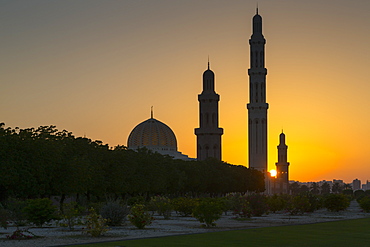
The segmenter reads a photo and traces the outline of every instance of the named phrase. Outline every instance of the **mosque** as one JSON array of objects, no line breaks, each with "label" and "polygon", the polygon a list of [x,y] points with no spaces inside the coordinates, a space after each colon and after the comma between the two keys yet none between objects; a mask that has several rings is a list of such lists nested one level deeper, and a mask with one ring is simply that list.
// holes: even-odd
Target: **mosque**
[{"label": "mosque", "polygon": [[[265,47],[266,41],[262,32],[262,18],[258,13],[258,7],[256,13],[252,20],[252,34],[249,40],[250,50],[250,68],[248,69],[249,81],[249,103],[247,104],[248,116],[248,159],[249,167],[260,171],[265,174],[265,181],[267,193],[289,193],[289,175],[288,171],[289,165],[287,161],[287,150],[288,146],[285,143],[285,135],[283,132],[279,135],[280,141],[278,148],[278,161],[276,165],[277,174],[275,178],[271,178],[267,168],[267,140],[267,112],[269,105],[266,101],[266,80],[267,70],[265,67]],[[222,161],[221,152],[221,137],[223,134],[223,129],[219,127],[219,111],[218,104],[221,97],[215,91],[215,76],[208,61],[208,68],[203,74],[203,91],[198,95],[199,107],[199,128],[195,128],[197,156],[197,160],[204,160],[208,158],[214,158]],[[174,132],[165,124],[153,118],[153,110],[150,118],[137,125],[130,134],[128,140],[128,149],[136,149],[144,147],[158,153],[171,156],[176,159],[191,160],[188,156],[183,154],[177,150],[177,142]]]}]

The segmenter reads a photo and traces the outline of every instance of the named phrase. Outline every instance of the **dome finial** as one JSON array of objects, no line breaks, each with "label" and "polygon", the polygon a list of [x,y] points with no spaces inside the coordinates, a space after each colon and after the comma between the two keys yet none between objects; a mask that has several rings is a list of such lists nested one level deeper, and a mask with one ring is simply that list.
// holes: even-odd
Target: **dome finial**
[{"label": "dome finial", "polygon": [[151,106],[151,118],[153,118],[153,106]]},{"label": "dome finial", "polygon": [[258,16],[258,3],[257,1],[256,13]]},{"label": "dome finial", "polygon": [[209,58],[209,54],[208,56],[208,70],[210,70],[210,65]]}]

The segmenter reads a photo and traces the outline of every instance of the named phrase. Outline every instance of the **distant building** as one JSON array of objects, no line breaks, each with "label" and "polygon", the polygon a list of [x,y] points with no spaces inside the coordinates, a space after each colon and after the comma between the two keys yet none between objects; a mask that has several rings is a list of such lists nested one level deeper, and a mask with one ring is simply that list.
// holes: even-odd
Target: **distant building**
[{"label": "distant building", "polygon": [[361,186],[361,181],[356,178],[357,179],[353,180],[352,185],[352,187],[354,191],[362,189]]}]

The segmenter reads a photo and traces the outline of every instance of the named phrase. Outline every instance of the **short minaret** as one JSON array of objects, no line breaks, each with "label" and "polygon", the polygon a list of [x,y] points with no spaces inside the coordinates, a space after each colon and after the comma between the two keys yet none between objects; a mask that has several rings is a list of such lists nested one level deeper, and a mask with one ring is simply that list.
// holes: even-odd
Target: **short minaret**
[{"label": "short minaret", "polygon": [[287,162],[287,151],[288,147],[285,143],[285,134],[282,132],[280,135],[280,142],[278,146],[277,145],[278,153],[278,161],[276,164],[276,169],[277,173],[276,177],[277,187],[280,193],[288,193],[289,191],[289,162]]},{"label": "short minaret", "polygon": [[223,129],[218,126],[219,122],[218,105],[219,99],[219,95],[215,91],[215,86],[214,73],[210,70],[209,61],[208,64],[208,68],[203,74],[203,89],[202,93],[198,95],[199,107],[199,122],[200,127],[195,129],[195,134],[197,137],[197,160],[204,160],[211,157],[221,160],[221,136],[223,133]]},{"label": "short minaret", "polygon": [[266,80],[267,70],[265,67],[265,45],[266,41],[262,33],[262,18],[258,13],[258,9],[257,7],[256,14],[253,18],[253,31],[250,41],[249,39],[250,49],[250,69],[248,69],[249,81],[250,102],[247,104],[248,114],[248,130],[249,152],[249,168],[253,168],[266,173],[267,171],[267,115],[268,103],[266,103]]}]

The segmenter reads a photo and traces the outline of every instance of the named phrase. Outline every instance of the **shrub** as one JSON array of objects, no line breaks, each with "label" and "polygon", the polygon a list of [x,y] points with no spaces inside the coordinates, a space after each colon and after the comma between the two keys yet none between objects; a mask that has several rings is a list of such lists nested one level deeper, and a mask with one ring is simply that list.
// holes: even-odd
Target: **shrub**
[{"label": "shrub", "polygon": [[362,190],[356,190],[355,192],[354,190],[354,195],[355,199],[359,201],[361,199],[365,196],[365,192]]},{"label": "shrub", "polygon": [[311,205],[307,197],[303,195],[294,195],[296,196],[291,196],[288,202],[287,201],[286,210],[292,215],[299,215],[304,214],[304,213],[309,211],[311,206]]},{"label": "shrub", "polygon": [[150,204],[153,208],[158,214],[164,216],[165,219],[169,219],[171,215],[172,209],[173,211],[173,206],[170,199],[166,197],[162,196],[156,196],[151,198]]},{"label": "shrub", "polygon": [[197,203],[197,199],[190,198],[186,197],[180,197],[172,200],[172,204],[175,211],[182,216],[187,217],[185,216],[190,216],[193,212],[194,208],[195,208]]},{"label": "shrub", "polygon": [[284,209],[286,204],[286,201],[282,195],[279,195],[275,194],[273,195],[268,197],[267,199],[267,203],[269,207],[270,211],[272,211],[274,214],[276,211],[280,211]]},{"label": "shrub", "polygon": [[89,209],[89,213],[86,217],[86,223],[85,221],[86,227],[85,232],[86,234],[90,234],[93,237],[98,237],[100,236],[109,230],[107,227],[106,222],[107,224],[107,220],[102,217],[102,216],[97,214],[94,208]]},{"label": "shrub", "polygon": [[117,226],[121,225],[124,221],[129,212],[129,210],[127,206],[126,205],[122,206],[118,201],[110,201],[105,204],[101,209],[100,214],[101,212],[102,217],[108,220],[108,225],[113,226]]},{"label": "shrub", "polygon": [[359,204],[362,210],[363,210],[368,213],[370,213],[370,197],[368,196],[363,197],[360,201],[359,199]]},{"label": "shrub", "polygon": [[142,196],[134,196],[136,197],[132,197],[127,200],[127,205],[129,206],[133,206],[138,204],[145,205],[146,203],[146,201],[144,197]]},{"label": "shrub", "polygon": [[329,194],[331,195],[327,195],[324,201],[324,205],[329,211],[336,212],[344,210],[348,208],[350,204],[350,201],[346,195],[340,194]]},{"label": "shrub", "polygon": [[47,223],[54,219],[56,219],[56,207],[52,205],[52,201],[51,200],[47,198],[42,198],[44,199],[31,199],[27,201],[27,205],[23,209],[25,213],[28,220],[36,225],[36,226],[41,227],[45,223]]},{"label": "shrub", "polygon": [[35,238],[38,237],[27,229],[17,229],[10,235],[6,235],[7,239],[14,240],[16,240],[29,239]]},{"label": "shrub", "polygon": [[240,217],[244,218],[246,217],[250,218],[252,213],[250,205],[247,199],[247,196],[243,195],[239,194],[241,193],[236,193],[234,194],[230,194],[226,197],[228,201],[228,205],[230,206],[230,210],[232,210],[232,214],[235,215],[237,216],[235,217]]},{"label": "shrub", "polygon": [[62,218],[67,222],[66,225],[67,227],[68,225],[69,230],[73,230],[75,225],[77,225],[80,221],[79,215],[83,212],[84,208],[80,206],[75,202],[69,202],[71,203],[64,204],[63,209]]},{"label": "shrub", "polygon": [[131,213],[128,216],[129,221],[135,226],[139,229],[144,229],[146,225],[151,225],[152,223],[153,218],[150,214],[150,213],[146,211],[145,206],[141,204],[136,204],[138,205],[134,205],[131,209]]},{"label": "shrub", "polygon": [[4,228],[5,229],[7,229],[8,225],[8,221],[10,218],[10,212],[4,208],[2,204],[0,204],[0,226]]},{"label": "shrub", "polygon": [[268,214],[269,210],[266,196],[261,194],[252,194],[247,197],[251,210],[252,215],[255,216],[261,216],[264,214]]},{"label": "shrub", "polygon": [[319,196],[311,193],[308,193],[304,195],[308,200],[310,204],[310,205],[307,210],[307,212],[313,212],[323,207],[323,202],[322,197]]},{"label": "shrub", "polygon": [[26,225],[26,215],[24,211],[25,210],[23,210],[27,203],[24,201],[18,199],[10,198],[12,199],[8,199],[4,204],[5,208],[9,211],[9,219],[18,227]]},{"label": "shrub", "polygon": [[207,227],[216,226],[215,221],[219,219],[221,216],[223,211],[221,202],[219,200],[212,198],[205,198],[201,200],[200,200],[196,207],[195,207],[192,215],[202,223],[205,223],[206,228]]}]

